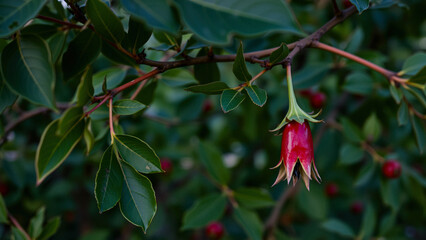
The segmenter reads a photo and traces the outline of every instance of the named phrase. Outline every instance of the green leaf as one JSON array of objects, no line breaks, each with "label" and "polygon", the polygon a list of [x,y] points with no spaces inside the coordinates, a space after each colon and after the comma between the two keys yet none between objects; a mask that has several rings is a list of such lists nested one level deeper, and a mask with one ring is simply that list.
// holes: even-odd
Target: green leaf
[{"label": "green leaf", "polygon": [[409,82],[419,83],[421,84],[425,84],[426,82],[426,66],[425,66],[413,76],[409,78]]},{"label": "green leaf", "polygon": [[372,80],[370,76],[363,72],[354,72],[346,77],[346,80],[344,86],[343,85],[344,90],[348,91],[348,92],[356,94],[367,95],[371,94],[371,93],[373,89],[373,84]]},{"label": "green leaf", "polygon": [[243,45],[241,41],[239,46],[233,66],[233,72],[237,79],[241,81],[246,82],[250,81],[252,78],[252,77],[248,71],[247,68],[244,56],[243,47]]},{"label": "green leaf", "polygon": [[393,211],[393,212],[397,213],[398,210],[400,206],[400,197],[401,193],[399,183],[399,181],[389,181],[383,180],[382,179],[380,188],[383,201],[384,204],[391,207]]},{"label": "green leaf", "polygon": [[223,91],[220,100],[221,106],[224,113],[226,113],[233,110],[239,106],[245,98],[245,95],[242,94],[238,91],[232,89],[228,89]]},{"label": "green leaf", "polygon": [[350,0],[351,3],[356,6],[357,9],[360,15],[363,11],[364,11],[368,9],[369,7],[369,2],[371,1],[367,0]]},{"label": "green leaf", "polygon": [[190,30],[203,40],[215,44],[224,44],[228,43],[234,34],[251,36],[273,31],[285,32],[302,35],[291,9],[287,3],[283,1],[267,0],[260,1],[254,0],[244,0],[212,1],[194,0],[190,1],[184,0],[174,0],[185,23]]},{"label": "green leaf", "polygon": [[412,126],[413,130],[415,134],[418,147],[421,154],[426,150],[426,132],[425,123],[424,121],[420,121],[420,119],[415,116],[414,113],[410,112],[409,117],[410,115],[410,119]]},{"label": "green leaf", "polygon": [[154,28],[162,29],[171,33],[176,33],[179,27],[178,23],[175,19],[171,8],[166,0],[147,0],[143,1],[135,0],[121,0],[120,2],[125,9],[134,16],[144,20],[147,24]]},{"label": "green leaf", "polygon": [[364,155],[364,151],[359,147],[352,144],[345,144],[340,149],[339,155],[340,163],[346,165],[357,163],[362,159]]},{"label": "green leaf", "polygon": [[92,131],[91,124],[91,119],[89,118],[87,118],[84,130],[83,137],[86,144],[86,155],[88,155],[93,148],[93,147],[95,143],[95,138]]},{"label": "green leaf", "polygon": [[104,56],[115,63],[120,64],[131,66],[138,66],[137,62],[131,57],[122,52],[116,48],[114,47],[105,40],[102,41],[102,46],[101,51]]},{"label": "green leaf", "polygon": [[205,100],[205,96],[203,95],[198,94],[196,95],[191,95],[185,98],[177,104],[176,111],[180,121],[185,122],[196,120],[200,115],[202,113],[204,100]]},{"label": "green leaf", "polygon": [[125,36],[125,32],[120,20],[105,3],[100,0],[88,0],[86,4],[86,12],[88,16],[95,28],[97,33],[99,33],[104,38],[112,42],[119,44]]},{"label": "green leaf", "polygon": [[[208,84],[206,83],[216,82],[220,81],[220,72],[217,63],[211,62],[213,63],[208,63],[198,64],[194,65],[194,76],[197,81],[202,84]],[[208,48],[202,48],[197,55],[197,57],[207,56],[208,52]]]},{"label": "green leaf", "polygon": [[155,193],[153,189],[152,185],[149,179],[139,173],[132,167],[125,162],[121,161],[121,167],[124,179],[120,203],[120,210],[122,214],[128,221],[137,226],[140,226],[145,232],[149,226],[157,210],[157,206],[155,197]]},{"label": "green leaf", "polygon": [[320,63],[312,63],[308,64],[305,66],[299,71],[298,71],[292,76],[293,84],[294,89],[304,89],[309,88],[319,83],[322,78],[324,77],[331,67],[330,65],[325,64],[322,62]]},{"label": "green leaf", "polygon": [[101,41],[97,34],[90,29],[86,29],[79,33],[69,44],[67,50],[64,54],[62,60],[62,68],[64,79],[67,80],[77,75],[83,71],[89,65],[93,62],[100,53],[101,45]]},{"label": "green leaf", "polygon": [[398,88],[396,88],[396,86],[392,84],[391,84],[389,88],[390,90],[390,92],[392,96],[397,104],[400,104],[402,97],[402,91]]},{"label": "green leaf", "polygon": [[244,230],[248,237],[253,240],[261,240],[263,228],[262,224],[257,214],[256,213],[249,210],[247,210],[241,207],[236,207],[238,208],[235,208],[233,213],[233,217],[237,222]]},{"label": "green leaf", "polygon": [[61,135],[56,134],[60,120],[56,120],[49,124],[44,131],[39,144],[36,155],[35,165],[38,185],[49,175],[57,168],[58,168],[71,152],[82,136],[84,129],[84,122],[81,118],[79,121],[75,123],[71,126],[68,126],[68,130],[65,134]]},{"label": "green leaf", "polygon": [[370,204],[372,203],[368,204],[364,214],[362,223],[360,231],[360,237],[361,235],[363,239],[370,239],[370,238],[372,235],[375,228],[376,222],[377,221],[376,218],[375,210],[372,204]]},{"label": "green leaf", "polygon": [[30,235],[32,239],[37,239],[40,234],[41,234],[42,230],[42,226],[44,221],[45,213],[45,207],[41,207],[37,212],[35,217],[34,217],[30,220],[29,231],[29,235]]},{"label": "green leaf", "polygon": [[224,195],[214,194],[197,200],[194,204],[189,210],[185,212],[183,219],[182,230],[195,229],[200,228],[205,226],[209,223],[217,220],[221,218],[224,212],[226,207],[227,199]]},{"label": "green leaf", "polygon": [[380,136],[382,131],[382,127],[380,122],[375,113],[372,113],[367,119],[365,123],[364,122],[363,130],[364,136],[368,139],[377,140],[379,136]]},{"label": "green leaf", "polygon": [[41,234],[40,235],[37,239],[38,240],[47,240],[56,233],[59,227],[61,222],[60,217],[56,217],[52,219],[48,221],[48,222],[44,227]]},{"label": "green leaf", "polygon": [[344,237],[350,238],[354,238],[356,236],[355,235],[352,229],[348,225],[341,221],[337,219],[330,219],[324,222],[323,222],[321,226],[326,230],[340,235]]},{"label": "green leaf", "polygon": [[128,43],[133,54],[137,54],[139,49],[140,48],[148,41],[151,36],[152,32],[152,30],[148,28],[145,24],[138,19],[130,15],[129,22],[128,39]]},{"label": "green leaf", "polygon": [[60,31],[60,32],[55,33],[52,37],[48,39],[48,44],[50,48],[52,61],[54,63],[56,63],[63,52],[66,41],[67,33],[63,32]]},{"label": "green leaf", "polygon": [[385,215],[382,219],[380,223],[380,236],[383,236],[392,229],[395,224],[396,220],[396,216],[394,213],[390,213],[390,214]]},{"label": "green leaf", "polygon": [[102,93],[102,86],[104,82],[105,78],[106,80],[106,84],[109,90],[110,89],[111,89],[118,86],[124,79],[126,75],[126,70],[118,67],[114,67],[110,68],[104,69],[98,72],[93,75],[93,80],[94,94],[97,95]]},{"label": "green leaf", "polygon": [[423,107],[426,108],[426,94],[424,94],[421,90],[414,88],[406,88],[408,89],[404,89],[403,92],[405,96],[410,95],[416,98]]},{"label": "green leaf", "polygon": [[5,84],[1,78],[0,79],[0,112],[1,114],[4,110],[6,108],[12,105],[15,101],[17,97],[12,91],[10,91],[6,84]]},{"label": "green leaf", "polygon": [[116,145],[122,159],[128,163],[138,171],[145,173],[156,173],[163,172],[160,161],[158,157],[154,151],[148,144],[136,137],[128,135],[114,135],[114,142]]},{"label": "green leaf", "polygon": [[282,43],[278,49],[272,52],[272,53],[269,58],[269,63],[272,65],[281,61],[285,59],[289,52],[289,50],[286,44]]},{"label": "green leaf", "polygon": [[69,127],[73,125],[77,122],[80,121],[83,116],[83,111],[82,107],[76,106],[77,107],[72,107],[66,110],[63,114],[59,121],[57,132],[57,135],[62,135],[66,133],[69,129]]},{"label": "green leaf", "polygon": [[414,75],[420,71],[425,65],[426,67],[426,53],[420,52],[413,55],[406,59],[406,61],[404,62],[402,70],[398,73],[401,75],[410,75],[410,76]]},{"label": "green leaf", "polygon": [[197,93],[202,93],[210,95],[213,95],[222,93],[224,90],[229,89],[229,87],[226,83],[218,81],[214,82],[209,82],[211,83],[197,85],[191,86],[185,89],[185,90]]},{"label": "green leaf", "polygon": [[19,229],[13,226],[12,227],[12,232],[11,239],[14,240],[28,240],[29,238],[26,234]]},{"label": "green leaf", "polygon": [[304,188],[303,190],[301,189],[297,197],[297,203],[299,208],[312,219],[322,220],[326,219],[328,211],[328,207],[327,203],[328,203],[323,189],[314,185],[310,187],[310,191]]},{"label": "green leaf", "polygon": [[239,188],[241,189],[237,189],[234,193],[234,196],[238,203],[242,206],[249,209],[255,209],[269,207],[274,205],[275,203],[268,191],[264,189],[256,188]]},{"label": "green leaf", "polygon": [[367,183],[374,174],[376,167],[376,166],[375,162],[371,161],[370,162],[364,165],[357,176],[355,180],[354,186],[357,187],[359,187]]},{"label": "green leaf", "polygon": [[96,176],[95,183],[95,196],[100,213],[104,212],[114,207],[120,199],[123,185],[123,175],[120,167],[119,160],[116,155],[113,145],[110,145],[104,153],[101,160]]},{"label": "green leaf", "polygon": [[26,23],[31,19],[35,17],[42,8],[46,2],[46,0],[15,0],[13,1],[2,1],[0,4],[0,38],[4,38],[10,35],[21,28]]},{"label": "green leaf", "polygon": [[53,66],[51,61],[51,57],[48,45],[43,39],[34,35],[29,35],[27,36],[22,36],[5,47],[2,53],[2,70],[5,81],[12,90],[33,102],[39,104],[55,109],[53,92],[55,80],[55,75]]},{"label": "green leaf", "polygon": [[362,141],[362,134],[360,129],[348,119],[346,118],[341,118],[340,121],[343,127],[343,133],[347,140],[351,142],[357,143]]},{"label": "green leaf", "polygon": [[252,102],[258,106],[263,107],[267,100],[267,92],[263,89],[260,88],[255,85],[251,85],[244,88],[247,92]]},{"label": "green leaf", "polygon": [[397,117],[398,123],[400,126],[404,125],[408,122],[409,114],[408,108],[406,103],[404,102],[403,101],[400,105],[400,106],[397,113]]},{"label": "green leaf", "polygon": [[155,93],[158,83],[158,81],[154,80],[153,80],[148,83],[144,85],[144,86],[135,99],[136,100],[148,106],[149,105],[153,102]]},{"label": "green leaf", "polygon": [[7,224],[8,224],[8,215],[6,206],[2,195],[0,193],[0,223]]},{"label": "green leaf", "polygon": [[122,100],[115,101],[113,104],[113,110],[116,114],[123,115],[131,115],[145,108],[146,106],[143,104],[135,100],[127,99],[120,99]]},{"label": "green leaf", "polygon": [[76,92],[76,96],[77,106],[84,106],[93,96],[94,92],[92,76],[92,68],[88,67],[81,76],[79,85],[78,86]]},{"label": "green leaf", "polygon": [[202,141],[199,145],[199,157],[201,161],[206,168],[209,173],[213,178],[215,180],[219,183],[223,185],[227,184],[230,179],[230,173],[229,169],[225,167],[224,163],[223,163],[221,154],[217,148],[213,145]]}]

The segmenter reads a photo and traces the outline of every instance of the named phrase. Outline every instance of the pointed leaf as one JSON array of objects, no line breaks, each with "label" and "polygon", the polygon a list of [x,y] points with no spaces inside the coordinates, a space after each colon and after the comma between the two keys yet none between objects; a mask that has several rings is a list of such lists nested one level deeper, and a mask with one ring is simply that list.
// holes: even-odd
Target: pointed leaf
[{"label": "pointed leaf", "polygon": [[116,145],[122,159],[128,163],[138,171],[145,173],[156,173],[163,172],[160,161],[158,157],[154,151],[148,144],[136,137],[128,135],[115,135],[114,142]]},{"label": "pointed leaf", "polygon": [[397,104],[400,104],[402,96],[402,91],[398,88],[396,88],[396,86],[392,84],[391,83],[389,90],[390,88],[390,92],[392,96]]},{"label": "pointed leaf", "polygon": [[152,30],[147,27],[143,22],[133,16],[130,16],[129,20],[128,41],[129,46],[131,50],[134,54],[138,53],[138,49],[142,47],[149,39],[151,37],[152,31]]},{"label": "pointed leaf", "polygon": [[375,162],[371,161],[363,166],[359,172],[359,173],[356,178],[354,185],[355,187],[359,187],[362,186],[367,183],[374,174],[376,167],[376,166]]},{"label": "pointed leaf", "polygon": [[420,153],[423,153],[426,149],[426,134],[425,121],[422,121],[413,114],[415,113],[410,112],[409,117],[410,115],[410,119],[414,133],[415,133],[417,143],[419,150]]},{"label": "pointed leaf", "polygon": [[381,135],[382,127],[380,122],[375,113],[374,113],[369,116],[364,124],[363,129],[364,136],[367,138],[371,138],[373,140],[377,140],[377,138]]},{"label": "pointed leaf", "polygon": [[86,29],[78,34],[69,44],[67,50],[64,54],[62,60],[62,67],[63,75],[65,80],[69,79],[77,75],[82,72],[85,68],[93,62],[100,53],[101,45],[101,41],[97,34],[90,29]]},{"label": "pointed leaf", "polygon": [[226,113],[233,110],[239,106],[245,98],[245,95],[242,94],[238,91],[232,89],[228,89],[223,91],[220,99],[222,110]]},{"label": "pointed leaf", "polygon": [[8,215],[6,206],[2,195],[0,193],[0,223],[7,224],[8,222]]},{"label": "pointed leaf", "polygon": [[45,213],[45,207],[41,207],[37,212],[35,217],[33,217],[30,221],[29,230],[28,232],[32,239],[37,239],[40,234],[41,234],[42,230],[42,226],[44,221]]},{"label": "pointed leaf", "polygon": [[348,225],[341,221],[337,219],[330,219],[323,223],[322,222],[322,227],[328,231],[338,234],[344,237],[353,238],[355,237],[355,235],[353,231]]},{"label": "pointed leaf", "polygon": [[47,240],[56,233],[59,227],[61,222],[60,217],[56,217],[52,219],[48,221],[48,222],[43,228],[42,232],[38,238],[36,239],[39,240]]},{"label": "pointed leaf", "polygon": [[376,222],[376,217],[375,210],[372,204],[371,203],[367,205],[363,218],[363,219],[359,235],[363,237],[360,238],[366,239],[370,239],[372,235],[375,228]]},{"label": "pointed leaf", "polygon": [[355,142],[356,143],[362,141],[362,137],[361,130],[353,123],[348,119],[346,118],[342,118],[340,121],[343,127],[343,133],[347,140],[351,142]]},{"label": "pointed leaf", "polygon": [[414,75],[420,71],[425,65],[426,67],[426,53],[420,52],[413,55],[406,59],[403,65],[403,67],[399,74],[404,75]]},{"label": "pointed leaf", "polygon": [[88,0],[86,4],[86,11],[88,16],[95,28],[98,33],[108,40],[117,44],[119,44],[125,35],[124,29],[119,19],[105,3],[100,0]]},{"label": "pointed leaf", "polygon": [[119,164],[119,160],[116,156],[113,145],[110,145],[104,153],[101,160],[99,168],[96,175],[95,184],[95,196],[98,206],[100,213],[104,212],[114,207],[120,199],[123,185],[123,175]]},{"label": "pointed leaf", "polygon": [[202,93],[212,95],[219,94],[223,92],[224,90],[229,89],[229,87],[226,83],[218,81],[214,82],[212,82],[205,84],[196,85],[186,88],[185,90],[197,93]]},{"label": "pointed leaf", "polygon": [[89,118],[87,118],[86,121],[84,132],[83,134],[84,140],[86,144],[86,155],[88,155],[92,149],[95,143],[95,138],[92,131],[91,123],[91,119]]},{"label": "pointed leaf", "polygon": [[200,143],[199,146],[199,156],[201,161],[204,165],[211,176],[219,183],[224,185],[228,183],[230,179],[230,173],[229,169],[226,168],[222,160],[222,157],[220,153],[217,148],[213,145],[208,143]]},{"label": "pointed leaf", "polygon": [[123,215],[128,221],[137,226],[140,226],[145,232],[149,226],[155,214],[157,209],[157,205],[153,188],[151,183],[149,179],[139,173],[132,167],[125,162],[121,162],[122,171],[124,179],[121,198],[120,203],[120,209]]},{"label": "pointed leaf", "polygon": [[145,105],[135,100],[127,99],[122,99],[113,103],[113,110],[116,114],[123,115],[130,115],[134,114],[143,109],[146,107]]},{"label": "pointed leaf", "polygon": [[80,78],[80,82],[77,88],[76,95],[77,105],[80,106],[84,106],[93,96],[94,92],[92,76],[92,70],[89,66],[84,72]]},{"label": "pointed leaf", "polygon": [[369,2],[371,1],[367,0],[350,0],[351,3],[356,6],[357,9],[360,15],[363,11],[364,11],[369,8]]},{"label": "pointed leaf", "polygon": [[84,122],[81,118],[81,120],[68,127],[68,130],[65,134],[61,135],[56,134],[58,128],[59,120],[56,120],[49,124],[44,131],[39,144],[36,155],[35,165],[37,177],[37,184],[39,184],[49,175],[57,168],[58,168],[71,152],[82,136],[84,129]]},{"label": "pointed leaf", "polygon": [[289,52],[288,48],[286,44],[282,43],[278,49],[272,52],[272,53],[269,58],[269,63],[272,65],[281,61],[285,59]]},{"label": "pointed leaf", "polygon": [[2,53],[2,70],[5,81],[12,90],[33,102],[39,104],[55,109],[53,92],[55,79],[54,69],[51,61],[51,57],[49,48],[46,42],[42,39],[34,35],[29,35],[27,36],[22,36],[5,47]]},{"label": "pointed leaf", "polygon": [[244,56],[243,47],[243,46],[242,42],[241,42],[237,52],[236,58],[233,65],[233,72],[237,79],[241,81],[246,82],[250,81],[252,78],[252,77],[248,71],[247,68]]},{"label": "pointed leaf", "polygon": [[2,1],[0,4],[0,38],[8,37],[10,35],[21,28],[26,23],[31,19],[35,17],[42,8],[46,2],[46,0],[30,0],[32,1],[24,0],[16,0],[12,1]]},{"label": "pointed leaf", "polygon": [[103,92],[102,88],[104,83],[105,81],[108,88],[109,89],[111,89],[118,86],[124,79],[126,75],[126,70],[121,68],[115,67],[110,68],[104,69],[98,72],[93,75],[93,80],[94,94],[97,95],[102,93]]},{"label": "pointed leaf", "polygon": [[270,194],[265,189],[255,188],[239,188],[241,189],[237,189],[234,193],[234,196],[238,203],[242,205],[242,206],[246,208],[253,209],[268,207],[273,206],[275,202],[272,198]]},{"label": "pointed leaf", "polygon": [[213,221],[219,220],[222,216],[225,210],[227,202],[226,196],[217,194],[215,194],[200,199],[196,201],[192,207],[187,211],[185,213],[183,220],[182,230],[195,229],[200,228],[205,226],[209,223]]},{"label": "pointed leaf", "polygon": [[31,238],[28,236],[23,232],[19,229],[13,226],[12,227],[12,232],[11,239],[16,240],[28,240]]},{"label": "pointed leaf", "polygon": [[246,87],[244,87],[253,103],[257,105],[258,106],[263,107],[267,100],[267,92],[263,89],[260,88],[255,85],[251,85]]},{"label": "pointed leaf", "polygon": [[339,160],[340,163],[345,165],[357,163],[362,159],[364,155],[364,151],[359,147],[352,144],[345,144],[340,149],[339,157],[340,161]]},{"label": "pointed leaf", "polygon": [[409,114],[408,108],[406,103],[404,102],[403,101],[400,105],[400,106],[397,113],[397,117],[398,123],[400,126],[404,125],[408,122]]},{"label": "pointed leaf", "polygon": [[73,125],[78,121],[80,121],[83,116],[83,111],[82,107],[80,107],[76,106],[78,107],[73,107],[66,110],[63,114],[59,121],[57,133],[58,135],[62,135],[66,133],[69,129],[69,127]]},{"label": "pointed leaf", "polygon": [[237,222],[244,230],[248,237],[253,240],[261,240],[262,234],[262,224],[257,214],[256,213],[249,210],[247,210],[241,207],[238,207],[234,209],[233,217]]},{"label": "pointed leaf", "polygon": [[409,81],[412,82],[423,84],[426,84],[426,66],[424,66],[421,70],[417,72],[414,76],[410,77]]}]

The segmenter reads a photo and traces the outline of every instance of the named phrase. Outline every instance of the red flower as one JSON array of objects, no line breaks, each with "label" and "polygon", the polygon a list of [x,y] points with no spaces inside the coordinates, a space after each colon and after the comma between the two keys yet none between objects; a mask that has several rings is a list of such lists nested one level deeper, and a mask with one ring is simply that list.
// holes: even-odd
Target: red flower
[{"label": "red flower", "polygon": [[282,137],[282,145],[280,162],[274,168],[280,167],[279,173],[274,185],[282,180],[286,180],[289,184],[292,177],[294,186],[299,178],[302,178],[308,190],[309,190],[309,180],[311,180],[313,176],[317,182],[322,181],[315,166],[313,149],[312,136],[308,122],[306,120],[301,124],[295,121],[292,121],[285,125]]}]

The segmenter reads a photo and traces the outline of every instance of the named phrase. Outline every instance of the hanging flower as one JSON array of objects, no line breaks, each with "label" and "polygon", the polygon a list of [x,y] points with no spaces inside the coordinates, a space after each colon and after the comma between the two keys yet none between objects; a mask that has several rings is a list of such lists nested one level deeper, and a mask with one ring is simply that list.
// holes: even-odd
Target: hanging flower
[{"label": "hanging flower", "polygon": [[306,120],[301,124],[295,121],[291,121],[285,125],[282,137],[282,144],[280,161],[274,168],[280,167],[279,173],[274,185],[283,180],[287,180],[288,184],[292,178],[293,180],[293,186],[297,182],[299,178],[302,178],[308,190],[309,190],[309,181],[313,178],[318,182],[322,181],[314,163],[314,155],[312,139],[310,128],[308,123]]}]

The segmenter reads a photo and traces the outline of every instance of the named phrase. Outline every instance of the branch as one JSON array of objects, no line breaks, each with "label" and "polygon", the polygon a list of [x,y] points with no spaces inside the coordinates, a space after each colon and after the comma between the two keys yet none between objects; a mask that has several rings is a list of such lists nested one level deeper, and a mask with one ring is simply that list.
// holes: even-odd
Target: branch
[{"label": "branch", "polygon": [[18,229],[23,233],[26,239],[27,240],[31,240],[31,238],[27,232],[25,230],[13,216],[9,213],[9,217],[11,221],[15,226]]}]

